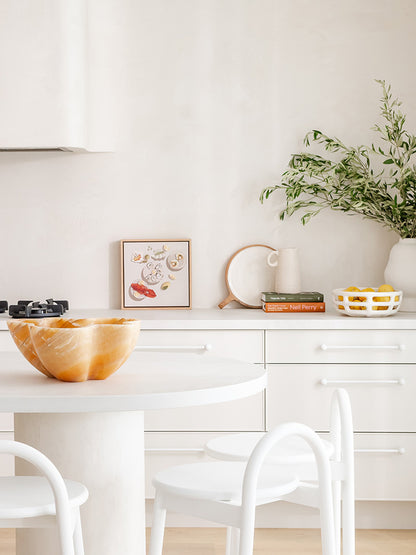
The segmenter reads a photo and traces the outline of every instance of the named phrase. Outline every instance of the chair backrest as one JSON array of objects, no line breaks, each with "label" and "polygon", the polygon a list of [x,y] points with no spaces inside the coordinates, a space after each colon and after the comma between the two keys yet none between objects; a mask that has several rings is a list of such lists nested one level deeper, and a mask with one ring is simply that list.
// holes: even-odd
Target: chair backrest
[{"label": "chair backrest", "polygon": [[[254,525],[256,501],[256,489],[261,468],[270,450],[286,437],[295,435],[304,439],[312,449],[316,460],[318,474],[320,507],[325,503],[331,505],[328,515],[330,521],[326,523],[330,534],[329,544],[335,546],[334,524],[333,520],[332,501],[331,474],[330,461],[320,438],[312,429],[303,424],[290,422],[282,424],[265,434],[255,447],[248,461],[243,482],[242,503],[242,521],[245,534],[252,534],[251,543],[254,536]],[[335,553],[335,548],[332,552]]]},{"label": "chair backrest", "polygon": [[[355,553],[355,538],[352,532],[355,528],[355,515],[354,502],[355,498],[354,443],[352,411],[349,395],[346,390],[341,388],[334,391],[331,402],[330,429],[331,442],[335,445],[332,465],[334,504],[334,515],[336,535],[337,553],[340,553],[341,537],[341,520],[344,531],[342,542],[344,553]],[[341,497],[342,499],[342,512],[341,509]],[[351,533],[346,532],[347,528]]]},{"label": "chair backrest", "polygon": [[[284,438],[292,435],[296,435],[303,438],[310,446],[316,459],[318,470],[318,480],[323,477],[322,473],[327,472],[329,463],[328,458],[319,436],[308,426],[298,423],[284,423],[265,434],[255,447],[248,461],[244,485],[247,491],[255,494],[255,488],[261,467],[270,450]],[[354,455],[353,442],[353,426],[351,405],[349,395],[345,389],[339,388],[334,391],[331,401],[330,430],[331,441],[334,445],[335,450],[334,455],[334,460],[348,463],[349,469],[353,472],[353,459]]]},{"label": "chair backrest", "polygon": [[54,498],[58,525],[60,533],[62,553],[73,553],[73,546],[71,520],[71,513],[69,504],[68,493],[63,479],[60,473],[53,463],[42,453],[34,448],[23,443],[11,440],[0,440],[0,454],[11,454],[27,461],[37,468],[50,484]]},{"label": "chair backrest", "polygon": [[330,437],[334,447],[334,460],[338,461],[342,461],[348,464],[353,468],[353,458],[354,454],[353,443],[353,422],[351,405],[349,395],[345,389],[339,388],[333,392],[331,402],[330,425]]}]

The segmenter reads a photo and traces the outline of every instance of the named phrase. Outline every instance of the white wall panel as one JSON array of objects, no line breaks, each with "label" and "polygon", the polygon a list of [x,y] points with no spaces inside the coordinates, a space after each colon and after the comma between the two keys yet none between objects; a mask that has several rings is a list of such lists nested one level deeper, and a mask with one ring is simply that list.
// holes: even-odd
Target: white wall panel
[{"label": "white wall panel", "polygon": [[4,232],[1,246],[3,271],[0,277],[1,298],[44,297],[68,298],[73,307],[119,307],[119,239],[191,238],[193,247],[193,306],[212,307],[225,297],[224,270],[229,256],[241,246],[262,241],[276,247],[295,245],[300,249],[304,288],[329,291],[334,287],[360,283],[381,284],[389,250],[397,238],[379,225],[337,213],[322,214],[303,229],[297,216],[281,224],[275,215],[282,201],[278,196],[262,207],[257,199],[262,188],[278,180],[292,153],[300,149],[305,132],[316,127],[356,145],[373,140],[372,125],[377,119],[380,90],[374,78],[385,78],[403,101],[410,129],[416,127],[415,75],[412,71],[416,37],[413,31],[416,3],[410,0],[384,1],[375,0],[342,2],[294,0],[162,0],[149,1],[91,0],[88,7],[92,24],[90,93],[99,99],[90,116],[97,119],[105,108],[105,119],[113,121],[115,154],[27,153],[0,153],[1,219]]}]

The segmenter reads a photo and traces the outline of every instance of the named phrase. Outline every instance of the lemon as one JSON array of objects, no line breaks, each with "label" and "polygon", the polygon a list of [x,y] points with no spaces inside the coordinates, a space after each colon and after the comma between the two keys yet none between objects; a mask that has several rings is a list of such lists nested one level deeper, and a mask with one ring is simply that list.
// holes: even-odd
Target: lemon
[{"label": "lemon", "polygon": [[396,290],[390,285],[388,284],[382,284],[378,289],[379,292],[392,292]]},{"label": "lemon", "polygon": [[[360,290],[360,289],[354,286],[352,286],[347,288],[343,291],[350,292],[359,292]],[[348,297],[348,299],[351,303],[353,301],[357,301],[360,299],[357,297]]]},{"label": "lemon", "polygon": [[[394,289],[391,285],[387,284],[383,284],[378,288],[378,292],[390,292],[394,291]],[[380,297],[376,296],[378,297],[374,297],[374,301],[379,302],[388,302],[392,299],[391,298],[390,296],[386,296]],[[387,310],[389,306],[379,306],[374,308],[381,310]]]},{"label": "lemon", "polygon": [[[362,289],[361,292],[375,292],[375,290],[373,288],[369,287]],[[361,296],[359,297],[360,301],[365,301],[367,300],[367,296]],[[369,300],[371,300],[371,297],[369,297]]]}]

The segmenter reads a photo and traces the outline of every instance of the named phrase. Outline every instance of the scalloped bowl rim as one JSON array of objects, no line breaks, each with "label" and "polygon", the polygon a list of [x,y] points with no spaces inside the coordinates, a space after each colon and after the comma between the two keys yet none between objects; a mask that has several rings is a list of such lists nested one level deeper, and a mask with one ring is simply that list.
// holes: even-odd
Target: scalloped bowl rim
[{"label": "scalloped bowl rim", "polygon": [[[37,319],[16,319],[7,321],[8,327],[15,343],[20,352],[34,368],[49,377],[53,377],[59,380],[80,382],[92,379],[105,379],[119,369],[129,357],[133,351],[138,335],[141,330],[141,321],[136,319],[118,318],[67,318],[56,317]],[[133,330],[124,336],[116,333],[115,341],[111,342],[113,330]],[[94,336],[91,344],[87,338],[95,330],[98,334],[94,340]],[[66,337],[70,334],[77,340],[71,346],[71,341]],[[110,335],[106,336],[104,330],[108,330]],[[61,347],[59,337],[63,338]],[[85,340],[81,337],[85,334]]]}]

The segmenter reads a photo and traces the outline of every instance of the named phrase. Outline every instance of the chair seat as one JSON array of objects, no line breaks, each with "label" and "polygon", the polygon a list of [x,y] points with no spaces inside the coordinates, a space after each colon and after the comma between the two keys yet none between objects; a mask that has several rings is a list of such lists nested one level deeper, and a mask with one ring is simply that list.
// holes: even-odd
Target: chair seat
[{"label": "chair seat", "polygon": [[[246,433],[234,434],[217,437],[209,441],[205,446],[205,450],[207,454],[217,459],[236,461],[247,461],[258,442],[264,436],[264,432],[248,432]],[[311,448],[302,438],[295,436],[289,436],[277,444],[268,454],[265,462],[269,464],[294,465],[308,463],[313,463],[315,459]],[[334,451],[334,447],[330,441],[322,440],[325,450],[330,458]]]},{"label": "chair seat", "polygon": [[[44,477],[36,476],[9,476],[5,477],[0,477],[0,519],[23,518],[28,518],[56,514],[53,493],[48,481]],[[88,499],[88,489],[80,483],[69,480],[64,480],[68,492],[70,507],[76,507],[81,505]]]},{"label": "chair seat", "polygon": [[[241,497],[242,485],[247,463],[226,461],[218,461],[175,466],[164,470],[156,474],[153,480],[153,484],[160,491],[182,496],[202,499],[219,500],[237,500]],[[297,476],[290,472],[267,465],[262,468],[259,478],[257,492],[257,499],[277,498],[295,490],[299,484],[299,480]]]}]

